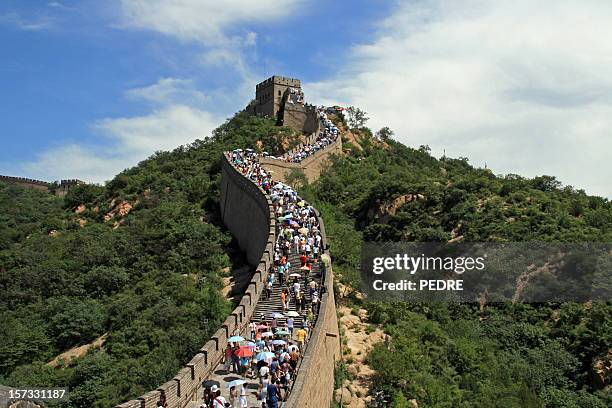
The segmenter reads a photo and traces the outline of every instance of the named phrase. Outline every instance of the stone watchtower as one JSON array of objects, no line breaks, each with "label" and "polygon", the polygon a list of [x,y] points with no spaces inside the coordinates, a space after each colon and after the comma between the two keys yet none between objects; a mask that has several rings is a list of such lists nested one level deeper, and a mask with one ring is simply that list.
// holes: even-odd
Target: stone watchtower
[{"label": "stone watchtower", "polygon": [[317,132],[319,128],[319,123],[315,107],[304,103],[304,94],[301,88],[301,82],[299,79],[289,78],[275,75],[256,85],[256,97],[254,105],[248,108],[250,112],[260,116],[267,116],[276,120],[277,124],[287,126],[304,133],[309,134]]},{"label": "stone watchtower", "polygon": [[257,103],[255,111],[256,115],[267,116],[277,119],[279,110],[281,110],[283,105],[283,99],[286,90],[293,88],[301,91],[301,83],[299,79],[288,78],[281,76],[273,76],[256,85],[256,101]]}]

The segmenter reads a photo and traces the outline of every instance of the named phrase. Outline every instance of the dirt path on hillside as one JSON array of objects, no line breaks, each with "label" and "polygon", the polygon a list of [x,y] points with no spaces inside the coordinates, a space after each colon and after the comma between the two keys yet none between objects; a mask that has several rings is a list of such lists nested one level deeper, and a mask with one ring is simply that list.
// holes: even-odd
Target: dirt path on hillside
[{"label": "dirt path on hillside", "polygon": [[343,358],[352,379],[344,382],[343,387],[335,392],[336,401],[341,402],[343,407],[356,408],[365,408],[370,401],[369,391],[375,371],[369,366],[364,361],[375,344],[384,341],[385,335],[382,330],[369,324],[366,309],[359,309],[356,315],[352,309],[346,306],[340,306],[338,310],[340,317],[339,321],[340,327],[344,329],[344,338],[347,344],[343,344]]},{"label": "dirt path on hillside", "polygon": [[90,343],[72,348],[60,354],[46,364],[54,368],[64,364],[66,365],[70,363],[70,361],[76,358],[80,358],[86,355],[90,349],[95,348],[102,348],[103,345],[109,333],[105,333]]}]

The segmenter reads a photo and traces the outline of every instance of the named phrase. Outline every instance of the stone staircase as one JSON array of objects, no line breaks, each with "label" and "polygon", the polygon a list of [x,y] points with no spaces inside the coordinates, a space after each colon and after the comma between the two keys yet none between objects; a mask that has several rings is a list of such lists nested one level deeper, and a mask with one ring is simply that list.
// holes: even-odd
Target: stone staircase
[{"label": "stone staircase", "polygon": [[[294,317],[294,326],[296,329],[302,326],[303,321],[309,307],[310,307],[312,299],[309,293],[308,283],[313,279],[317,284],[317,289],[320,298],[321,290],[320,285],[322,277],[321,265],[321,261],[314,263],[312,270],[307,281],[304,271],[300,270],[301,265],[299,256],[293,249],[287,259],[291,264],[289,274],[298,273],[302,275],[298,280],[301,290],[304,290],[306,298],[306,309],[302,311],[299,317]],[[283,309],[280,298],[281,291],[283,287],[287,287],[291,295],[292,291],[293,278],[289,278],[290,284],[286,282],[281,287],[278,277],[278,273],[275,273],[275,280],[270,298],[268,300],[264,291],[258,302],[253,315],[253,320],[258,323],[264,323],[260,321],[260,316],[263,312],[265,321],[269,323],[273,312],[283,313]],[[290,296],[289,307],[287,311],[298,311],[295,303]],[[284,325],[287,319],[280,317],[277,321],[279,327]]]}]

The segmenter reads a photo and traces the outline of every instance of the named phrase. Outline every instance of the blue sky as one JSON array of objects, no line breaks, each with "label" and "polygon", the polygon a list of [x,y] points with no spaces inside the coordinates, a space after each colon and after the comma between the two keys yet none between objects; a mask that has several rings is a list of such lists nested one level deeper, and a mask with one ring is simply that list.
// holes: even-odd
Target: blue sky
[{"label": "blue sky", "polygon": [[555,1],[534,3],[529,1],[431,0],[391,1],[362,0],[347,2],[292,0],[195,0],[29,1],[5,0],[0,3],[0,108],[2,112],[0,173],[46,179],[75,178],[101,183],[158,150],[169,149],[203,136],[250,100],[256,83],[272,73],[301,78],[308,102],[354,104],[369,112],[373,129],[389,124],[400,141],[413,146],[429,144],[434,153],[468,157],[474,165],[491,167],[496,173],[549,174],[590,193],[611,197],[612,109],[612,47],[609,43],[612,5],[601,1]]}]

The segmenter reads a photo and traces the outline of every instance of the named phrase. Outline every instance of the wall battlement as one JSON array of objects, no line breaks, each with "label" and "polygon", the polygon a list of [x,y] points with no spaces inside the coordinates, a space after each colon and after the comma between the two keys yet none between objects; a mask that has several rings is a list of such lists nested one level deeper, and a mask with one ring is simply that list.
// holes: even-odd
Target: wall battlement
[{"label": "wall battlement", "polygon": [[299,88],[301,87],[301,81],[298,79],[275,75],[261,82],[256,85],[256,90],[266,87],[274,83],[287,86]]},{"label": "wall battlement", "polygon": [[28,178],[7,176],[0,175],[0,181],[17,184],[28,184],[49,187],[53,184],[48,182]]}]

